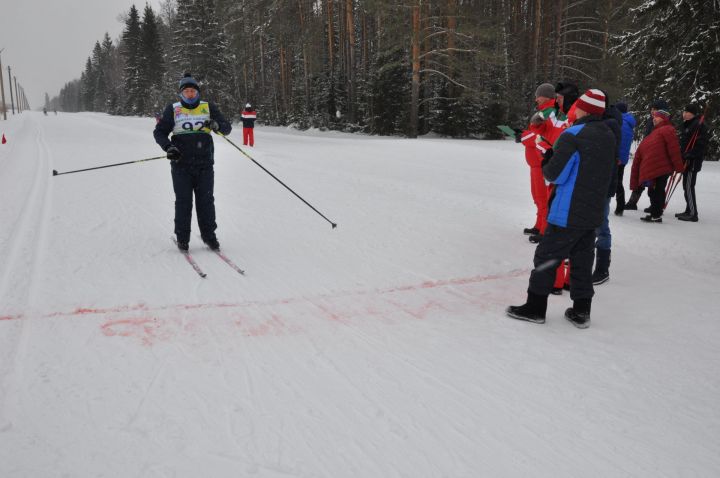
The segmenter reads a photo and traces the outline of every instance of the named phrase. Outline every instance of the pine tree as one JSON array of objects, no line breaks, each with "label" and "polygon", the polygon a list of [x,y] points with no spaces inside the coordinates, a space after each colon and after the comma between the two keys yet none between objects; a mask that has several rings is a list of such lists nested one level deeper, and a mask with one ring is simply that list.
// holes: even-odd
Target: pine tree
[{"label": "pine tree", "polygon": [[141,88],[140,97],[144,100],[138,107],[139,112],[147,114],[157,110],[161,107],[162,101],[161,96],[164,72],[164,61],[163,48],[156,16],[150,5],[146,4],[141,27],[139,47],[140,65],[139,84]]},{"label": "pine tree", "polygon": [[214,0],[178,0],[177,7],[176,26],[173,37],[170,78],[176,85],[183,72],[190,72],[201,85],[203,98],[217,103],[226,111],[231,111],[234,99],[231,60],[228,42],[217,18]]},{"label": "pine tree", "polygon": [[[623,58],[623,65],[631,83],[630,98],[636,110],[646,112],[654,98],[662,98],[668,101],[672,111],[678,113],[687,103],[696,102],[703,107],[710,105],[710,116],[714,118],[715,129],[720,126],[720,122],[712,112],[720,111],[720,48],[720,5],[716,2],[709,2],[701,0],[646,0],[638,7],[632,10],[634,28],[620,37],[613,51]],[[720,145],[715,143],[710,146],[714,155],[720,150]],[[675,114],[674,119],[679,120],[679,114]]]},{"label": "pine tree", "polygon": [[144,93],[141,87],[141,63],[142,59],[140,51],[141,39],[141,29],[138,11],[133,4],[125,21],[125,28],[122,34],[122,42],[121,55],[124,60],[123,79],[125,86],[125,91],[124,110],[125,114],[137,114],[141,112],[144,101]]}]

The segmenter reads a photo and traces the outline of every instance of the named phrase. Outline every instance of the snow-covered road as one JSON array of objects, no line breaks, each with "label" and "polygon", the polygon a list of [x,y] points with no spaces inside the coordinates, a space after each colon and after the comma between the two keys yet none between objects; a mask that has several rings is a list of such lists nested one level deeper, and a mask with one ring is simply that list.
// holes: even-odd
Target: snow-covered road
[{"label": "snow-covered road", "polygon": [[[546,326],[507,320],[504,307],[523,302],[534,248],[520,232],[533,219],[528,172],[520,146],[510,141],[383,138],[259,127],[255,147],[246,151],[337,224],[332,227],[220,138],[216,138],[216,201],[220,241],[226,254],[247,271],[241,277],[192,237],[191,252],[209,277],[200,279],[171,244],[174,201],[168,163],[160,160],[54,177],[50,174],[161,155],[152,138],[153,119],[113,117],[91,113],[49,115],[27,112],[0,123],[9,143],[0,146],[0,477],[9,477],[454,477],[713,477],[720,468],[720,324],[717,295],[720,280],[720,164],[707,163],[698,179],[699,223],[680,223],[668,214],[664,224],[642,224],[636,211],[611,220],[614,241],[610,283],[597,287],[591,328],[580,332],[561,318],[570,296],[551,297]],[[682,209],[682,191],[676,192],[668,212]],[[238,129],[229,138],[241,143]]]}]

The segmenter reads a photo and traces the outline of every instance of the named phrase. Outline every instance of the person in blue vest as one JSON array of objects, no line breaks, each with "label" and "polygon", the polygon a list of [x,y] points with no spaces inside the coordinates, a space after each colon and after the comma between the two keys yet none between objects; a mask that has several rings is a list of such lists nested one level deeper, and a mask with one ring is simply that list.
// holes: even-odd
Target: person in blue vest
[{"label": "person in blue vest", "polygon": [[186,73],[179,83],[179,101],[167,105],[154,130],[154,139],[166,153],[171,165],[171,173],[175,195],[175,232],[178,248],[183,251],[188,251],[191,231],[193,195],[196,203],[197,220],[202,240],[213,250],[219,250],[220,246],[215,232],[217,228],[214,198],[214,145],[211,132],[218,132],[226,135],[231,132],[232,127],[214,103],[200,100],[200,86],[190,73]]},{"label": "person in blue vest", "polygon": [[623,102],[619,102],[614,106],[622,115],[621,140],[619,150],[619,159],[620,163],[618,166],[617,177],[616,204],[615,215],[622,216],[624,211],[625,201],[625,190],[623,184],[624,170],[629,160],[630,151],[634,135],[634,129],[636,125],[636,119],[628,110],[627,104]]}]

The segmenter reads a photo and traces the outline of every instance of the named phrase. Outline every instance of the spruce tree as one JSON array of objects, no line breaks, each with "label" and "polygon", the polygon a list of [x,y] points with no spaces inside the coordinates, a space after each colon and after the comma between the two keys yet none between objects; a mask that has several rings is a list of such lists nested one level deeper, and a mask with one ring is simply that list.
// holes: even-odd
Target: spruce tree
[{"label": "spruce tree", "polygon": [[125,98],[123,107],[126,114],[136,114],[141,113],[142,105],[145,102],[143,97],[144,93],[141,88],[141,56],[140,52],[141,38],[141,31],[139,15],[135,6],[133,4],[125,21],[125,28],[122,34],[122,45],[121,54],[124,61],[123,78],[123,82],[125,86]]},{"label": "spruce tree", "polygon": [[227,112],[232,111],[234,96],[232,89],[233,84],[231,59],[228,42],[217,18],[214,0],[178,0],[177,7],[176,26],[173,37],[170,81],[176,84],[184,72],[190,72],[197,81],[201,83],[203,98],[217,103]]},{"label": "spruce tree", "polygon": [[[720,5],[716,2],[709,2],[701,0],[646,0],[638,7],[631,10],[633,17],[633,29],[620,37],[613,51],[623,58],[623,65],[630,84],[631,107],[643,113],[647,112],[653,99],[662,98],[668,101],[675,121],[679,122],[681,109],[690,102],[698,102],[702,108],[710,103],[710,113],[720,110],[720,48]],[[717,154],[719,148],[717,142],[711,146],[713,153]],[[715,129],[720,126],[720,121],[714,120]]]},{"label": "spruce tree", "polygon": [[139,47],[140,65],[139,84],[141,88],[141,97],[143,102],[138,111],[145,114],[157,111],[161,106],[163,101],[161,97],[164,69],[163,47],[160,35],[157,18],[151,6],[146,3],[141,27]]}]

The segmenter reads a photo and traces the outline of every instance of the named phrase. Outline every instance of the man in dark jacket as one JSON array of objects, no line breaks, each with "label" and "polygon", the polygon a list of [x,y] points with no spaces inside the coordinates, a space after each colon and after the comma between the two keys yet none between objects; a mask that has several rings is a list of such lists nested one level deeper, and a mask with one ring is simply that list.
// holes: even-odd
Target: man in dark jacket
[{"label": "man in dark jacket", "polygon": [[529,282],[527,302],[520,306],[509,306],[506,310],[507,315],[513,318],[537,323],[545,323],[548,296],[552,289],[557,265],[568,256],[572,265],[571,270],[570,293],[574,306],[566,310],[565,317],[578,328],[587,328],[590,323],[590,311],[593,294],[592,273],[596,233],[595,229],[602,224],[615,157],[614,147],[615,137],[602,118],[605,108],[605,96],[600,90],[592,89],[585,92],[575,103],[576,122],[561,134],[554,146],[554,153],[543,167],[544,178],[556,185],[548,214],[548,226],[535,251],[534,266]]},{"label": "man in dark jacket", "polygon": [[179,83],[179,102],[168,104],[154,130],[154,139],[166,153],[171,165],[171,172],[175,197],[175,231],[178,248],[183,251],[188,251],[191,229],[193,194],[195,195],[197,219],[202,239],[212,250],[219,250],[220,246],[215,233],[217,227],[214,200],[214,146],[211,132],[218,132],[227,135],[232,129],[231,125],[223,116],[215,104],[200,100],[200,87],[190,74],[186,73]]},{"label": "man in dark jacket", "polygon": [[682,154],[686,167],[683,173],[683,186],[686,204],[685,212],[675,215],[679,220],[683,221],[698,222],[698,215],[695,192],[697,174],[701,169],[705,151],[707,144],[707,129],[704,123],[701,123],[698,117],[699,111],[698,105],[694,104],[690,104],[683,110],[683,124],[681,128],[680,146]]}]

